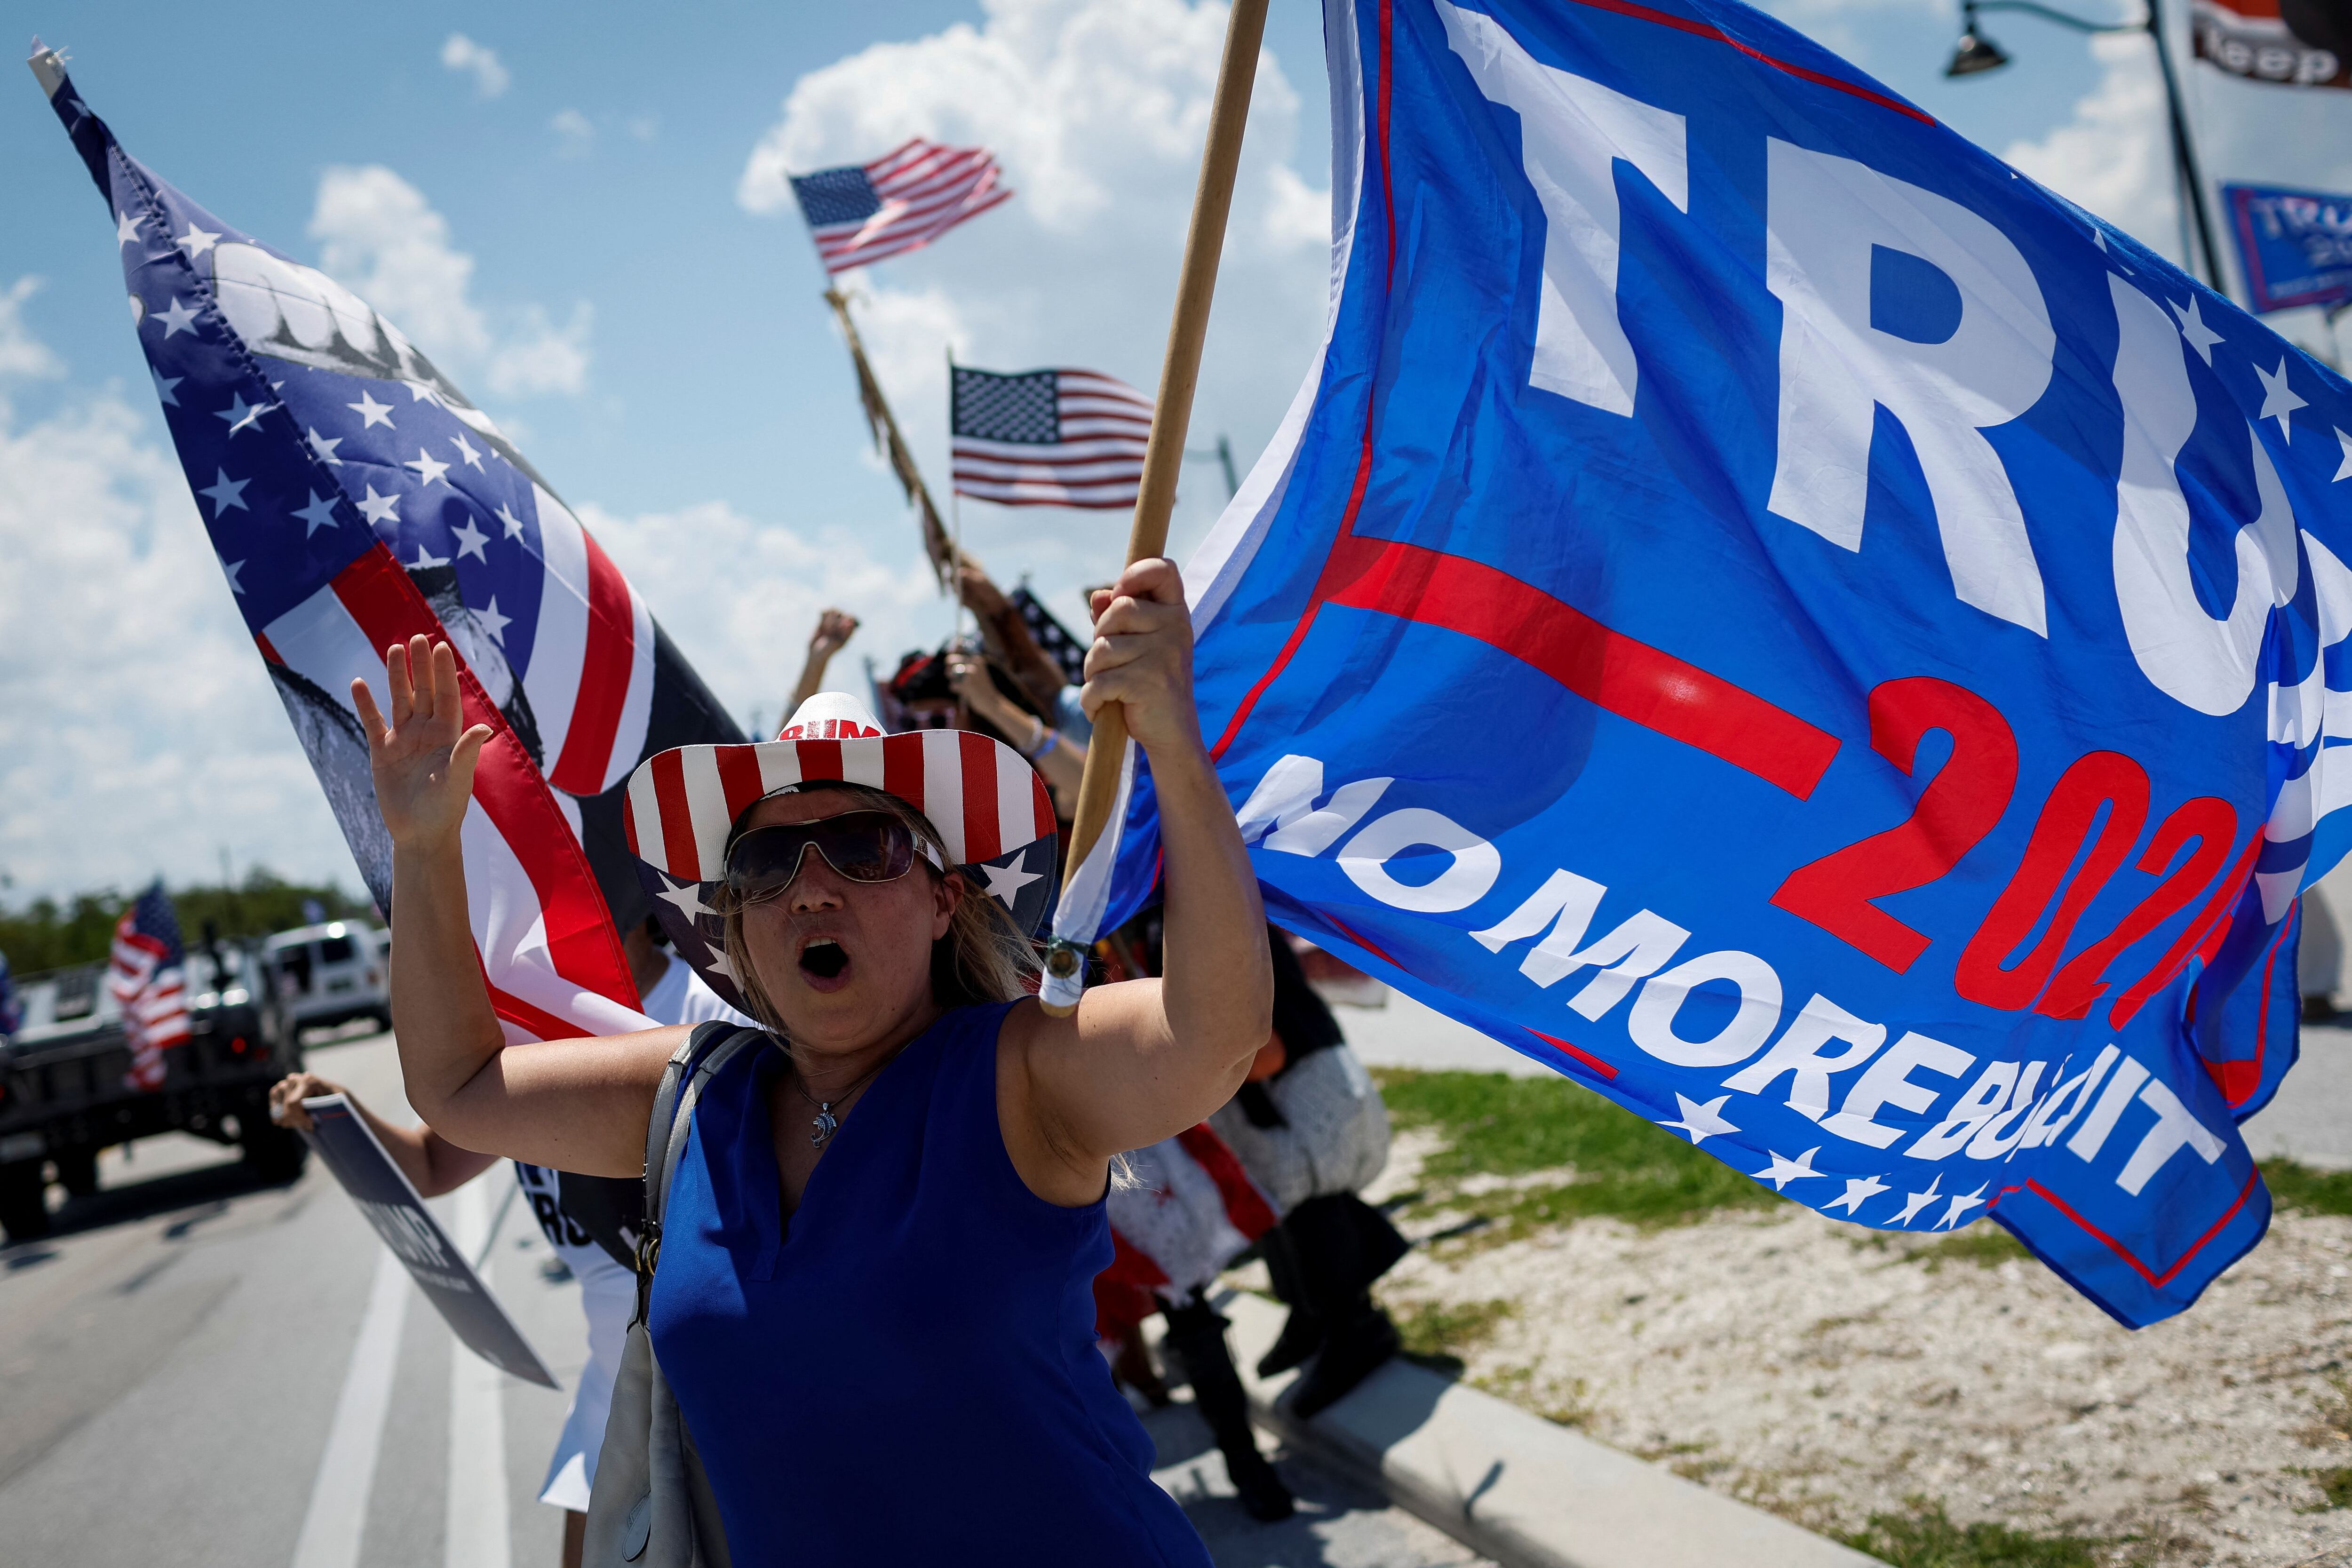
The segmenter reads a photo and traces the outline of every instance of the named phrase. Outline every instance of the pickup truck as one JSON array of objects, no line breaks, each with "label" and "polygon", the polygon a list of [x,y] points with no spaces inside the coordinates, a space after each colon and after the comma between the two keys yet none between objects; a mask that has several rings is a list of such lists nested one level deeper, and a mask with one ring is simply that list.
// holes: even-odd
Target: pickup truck
[{"label": "pickup truck", "polygon": [[46,1188],[51,1172],[70,1195],[86,1195],[98,1188],[97,1155],[106,1148],[163,1132],[183,1131],[241,1148],[256,1176],[268,1182],[291,1181],[301,1170],[308,1151],[299,1135],[270,1121],[266,1102],[270,1084],[300,1066],[299,1046],[258,943],[220,942],[191,948],[185,958],[192,1037],[164,1050],[165,1080],[159,1089],[144,1090],[129,1086],[130,1052],[116,1004],[105,986],[106,964],[94,963],[24,976],[17,982],[24,1015],[16,1033],[0,1040],[0,1228],[10,1241],[30,1240],[49,1231]]}]

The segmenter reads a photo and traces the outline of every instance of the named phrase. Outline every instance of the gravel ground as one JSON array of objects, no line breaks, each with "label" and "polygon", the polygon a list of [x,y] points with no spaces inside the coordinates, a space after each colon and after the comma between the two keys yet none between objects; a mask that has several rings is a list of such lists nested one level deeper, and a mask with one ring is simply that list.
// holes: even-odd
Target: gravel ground
[{"label": "gravel ground", "polygon": [[[1492,1392],[1816,1529],[1853,1529],[1916,1498],[1943,1504],[1953,1519],[2103,1540],[2102,1560],[2116,1563],[2352,1563],[2352,1507],[2329,1507],[2352,1499],[2352,1218],[2288,1215],[2189,1313],[2137,1333],[2124,1330],[1982,1225],[1945,1252],[1790,1207],[1644,1232],[1610,1219],[1580,1220],[1494,1247],[1474,1234],[1416,1248],[1383,1283],[1385,1300],[1401,1318],[1446,1309],[1468,1378]],[[1428,1133],[1404,1133],[1375,1197],[1412,1187]],[[1444,1215],[1408,1223],[1422,1237],[1445,1229]],[[1557,1171],[1517,1180],[1555,1183]]]}]

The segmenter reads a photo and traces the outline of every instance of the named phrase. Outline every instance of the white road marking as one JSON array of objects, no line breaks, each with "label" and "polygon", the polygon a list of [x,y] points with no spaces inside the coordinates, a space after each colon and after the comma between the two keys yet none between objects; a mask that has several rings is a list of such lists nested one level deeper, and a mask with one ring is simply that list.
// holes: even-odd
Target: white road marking
[{"label": "white road marking", "polygon": [[[503,1373],[460,1344],[451,1343],[448,1472],[446,1496],[445,1568],[510,1568],[509,1517],[503,1415]],[[489,1284],[487,1248],[492,1228],[489,1204],[481,1180],[460,1187],[454,1195],[454,1239],[463,1256],[483,1255],[484,1284]]]},{"label": "white road marking", "polygon": [[383,1248],[334,1412],[292,1559],[293,1568],[356,1568],[386,1415],[389,1407],[404,1315],[414,1289],[404,1270],[389,1250]]}]

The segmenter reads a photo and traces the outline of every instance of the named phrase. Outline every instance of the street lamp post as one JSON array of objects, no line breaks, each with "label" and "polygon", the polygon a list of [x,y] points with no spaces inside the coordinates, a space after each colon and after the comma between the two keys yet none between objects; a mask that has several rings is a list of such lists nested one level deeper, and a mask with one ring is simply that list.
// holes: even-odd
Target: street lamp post
[{"label": "street lamp post", "polygon": [[1963,30],[1945,74],[1955,79],[1995,69],[2009,63],[2010,57],[1978,28],[1979,12],[2005,10],[2024,12],[2085,34],[2144,32],[2152,39],[2166,93],[2168,125],[2178,183],[2186,187],[2206,280],[2218,292],[2227,293],[2221,275],[2219,252],[2205,190],[2160,10],[2161,0],[2147,0],[2147,16],[2138,22],[2103,24],[2093,22],[2032,0],[1963,0]]}]

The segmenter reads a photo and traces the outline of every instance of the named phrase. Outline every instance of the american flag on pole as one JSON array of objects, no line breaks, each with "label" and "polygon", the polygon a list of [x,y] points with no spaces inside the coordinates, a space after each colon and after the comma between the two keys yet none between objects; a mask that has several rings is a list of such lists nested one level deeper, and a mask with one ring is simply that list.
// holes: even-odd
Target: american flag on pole
[{"label": "american flag on pole", "polygon": [[1010,198],[1014,192],[1000,184],[1002,170],[987,149],[948,147],[917,137],[872,163],[832,168],[791,177],[793,189],[829,277],[922,247],[950,228]]},{"label": "american flag on pole", "polygon": [[159,878],[121,916],[113,936],[107,988],[120,1006],[131,1060],[125,1080],[128,1087],[149,1091],[161,1089],[166,1077],[162,1051],[187,1041],[191,1033],[184,974],[184,949],[175,910]]},{"label": "american flag on pole", "polygon": [[1136,502],[1154,410],[1153,401],[1133,386],[1096,372],[1064,368],[1006,374],[955,366],[951,389],[951,457],[955,492],[1010,506],[1044,505],[1101,509],[1131,508]]},{"label": "american flag on pole", "polygon": [[136,334],[226,583],[374,900],[391,910],[390,845],[374,800],[364,735],[349,696],[355,678],[383,700],[383,649],[415,634],[450,642],[459,657],[466,720],[490,727],[462,837],[471,928],[494,1005],[510,1039],[562,1037],[646,1027],[617,933],[649,911],[621,826],[622,786],[642,758],[679,744],[743,739],[620,571],[505,435],[389,321],[342,286],[213,216],[130,157],[81,100],[58,56],[37,46],[32,66],[112,214]]}]

